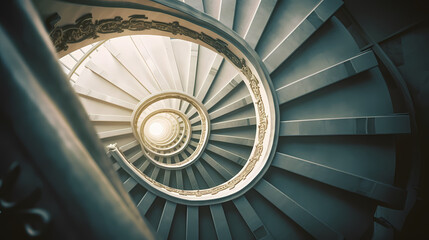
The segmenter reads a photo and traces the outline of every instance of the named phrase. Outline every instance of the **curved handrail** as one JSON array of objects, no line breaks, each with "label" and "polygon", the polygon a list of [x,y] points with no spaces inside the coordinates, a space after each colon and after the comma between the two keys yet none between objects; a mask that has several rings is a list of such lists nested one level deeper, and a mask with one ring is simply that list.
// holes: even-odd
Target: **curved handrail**
[{"label": "curved handrail", "polygon": [[102,40],[95,45],[81,57],[78,61],[73,67],[68,74],[69,75],[67,77],[70,81],[72,76],[75,72],[85,60],[99,47],[107,41],[108,40]]},{"label": "curved handrail", "polygon": [[[249,158],[251,164],[243,168],[238,174],[238,178],[229,181],[230,187],[236,196],[248,190],[261,178],[263,174],[252,174],[252,178],[245,178],[256,165],[259,172],[263,173],[267,170],[275,154],[278,139],[279,123],[279,108],[277,98],[267,70],[258,55],[241,37],[218,21],[202,13],[183,3],[172,1],[163,1],[159,0],[149,1],[107,2],[101,1],[88,1],[72,0],[68,2],[84,4],[92,11],[96,11],[99,16],[103,11],[107,11],[111,8],[117,8],[116,17],[91,23],[92,19],[91,15],[85,15],[85,19],[78,20],[75,27],[85,21],[93,27],[94,31],[80,39],[86,43],[91,43],[91,36],[96,36],[100,39],[106,39],[114,37],[136,34],[164,35],[194,42],[217,52],[232,63],[245,77],[244,82],[250,90],[256,111],[257,127],[256,141]],[[59,50],[63,49],[68,43],[54,36],[61,36],[72,27],[66,27],[54,29],[51,35]],[[232,187],[238,183],[237,179],[246,179],[246,184],[236,188]],[[113,28],[107,30],[100,24],[110,24]],[[225,187],[223,186],[209,191],[217,192]],[[263,155],[264,162],[255,165]],[[141,15],[135,15],[137,10],[141,10]],[[131,8],[134,15],[127,14]],[[67,23],[75,21],[67,18]],[[71,45],[68,51],[74,50]],[[103,6],[102,10],[96,6]],[[263,89],[263,95],[259,89]],[[80,46],[74,45],[75,49]]]}]

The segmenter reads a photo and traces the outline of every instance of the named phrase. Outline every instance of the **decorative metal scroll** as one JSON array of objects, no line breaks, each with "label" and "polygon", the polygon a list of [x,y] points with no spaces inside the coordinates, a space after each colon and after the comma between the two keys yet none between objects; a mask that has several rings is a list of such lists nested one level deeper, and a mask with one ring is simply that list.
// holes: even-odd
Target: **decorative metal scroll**
[{"label": "decorative metal scroll", "polygon": [[123,18],[118,16],[112,19],[106,19],[93,21],[92,14],[86,14],[75,21],[75,24],[67,25],[59,27],[55,27],[51,32],[50,37],[58,53],[59,52],[68,49],[68,43],[77,43],[90,38],[95,39],[99,37],[99,34],[120,33],[125,30],[134,31],[141,31],[153,29],[171,33],[174,35],[183,35],[191,38],[200,40],[214,48],[219,52],[223,54],[240,69],[243,67],[242,61],[231,51],[228,48],[226,43],[219,39],[215,39],[202,32],[198,32],[182,26],[176,21],[169,23],[154,21],[145,21],[145,19],[149,19],[144,15],[130,15],[128,20],[123,20]]}]

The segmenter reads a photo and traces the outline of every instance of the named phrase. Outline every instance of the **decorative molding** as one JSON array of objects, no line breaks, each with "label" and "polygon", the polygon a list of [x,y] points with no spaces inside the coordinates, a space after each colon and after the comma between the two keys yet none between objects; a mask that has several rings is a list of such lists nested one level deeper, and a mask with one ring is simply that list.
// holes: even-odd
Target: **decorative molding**
[{"label": "decorative molding", "polygon": [[120,16],[110,19],[97,20],[93,23],[92,14],[89,13],[77,19],[74,24],[67,25],[59,27],[54,27],[50,33],[50,37],[55,47],[57,52],[64,51],[68,49],[68,43],[78,43],[90,38],[95,39],[100,36],[97,34],[120,33],[126,29],[132,31],[141,31],[149,28],[145,25],[145,21],[142,20],[148,18],[144,15],[133,15],[129,17],[129,20],[124,21]]},{"label": "decorative molding", "polygon": [[176,21],[169,23],[157,21],[145,21],[145,19],[149,19],[144,15],[131,15],[128,20],[123,20],[123,18],[119,16],[112,19],[106,19],[93,21],[92,14],[86,14],[75,21],[75,24],[72,24],[54,28],[49,35],[58,53],[59,52],[68,49],[68,43],[77,43],[85,40],[91,38],[95,39],[99,37],[99,34],[121,33],[125,30],[134,31],[141,31],[153,29],[168,32],[174,35],[183,35],[198,40],[200,40],[212,47],[227,58],[236,66],[241,70],[243,67],[243,61],[231,51],[226,43],[219,39],[215,39],[204,33],[195,31],[181,25]]}]

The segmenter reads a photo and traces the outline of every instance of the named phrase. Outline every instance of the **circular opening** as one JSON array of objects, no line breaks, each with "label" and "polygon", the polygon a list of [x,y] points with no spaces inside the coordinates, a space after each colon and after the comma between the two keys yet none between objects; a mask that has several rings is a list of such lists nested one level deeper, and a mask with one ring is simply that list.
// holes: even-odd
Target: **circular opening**
[{"label": "circular opening", "polygon": [[[210,130],[210,119],[204,105],[192,96],[179,92],[172,91],[170,92],[164,92],[149,96],[139,102],[138,107],[134,109],[132,116],[132,121],[133,133],[139,141],[144,151],[146,158],[159,167],[170,170],[177,170],[185,168],[190,165],[200,157],[207,144]],[[196,144],[195,149],[189,148],[190,155],[186,154],[181,154],[187,148],[191,141],[191,137],[192,129],[191,124],[187,116],[178,110],[170,108],[162,108],[154,111],[148,108],[156,104],[161,106],[170,101],[178,99],[187,102],[200,116],[197,122],[200,122],[199,135],[196,139]],[[151,133],[151,125],[156,122],[161,123],[164,129],[161,135],[156,137]],[[181,158],[175,158],[173,163],[169,161],[165,162],[166,158],[170,158],[180,154]]]},{"label": "circular opening", "polygon": [[164,130],[164,126],[160,123],[158,122],[154,122],[150,124],[149,129],[149,133],[154,137],[159,137],[163,134]]}]

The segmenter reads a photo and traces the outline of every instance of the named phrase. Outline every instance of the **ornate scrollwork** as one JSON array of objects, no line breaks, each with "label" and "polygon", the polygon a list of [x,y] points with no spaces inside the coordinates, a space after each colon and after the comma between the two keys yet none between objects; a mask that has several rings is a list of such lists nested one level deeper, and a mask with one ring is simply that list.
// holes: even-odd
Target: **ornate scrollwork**
[{"label": "ornate scrollwork", "polygon": [[123,21],[122,17],[116,17],[112,19],[106,19],[93,21],[92,14],[86,14],[75,21],[75,24],[72,24],[59,27],[55,27],[50,33],[50,37],[53,42],[57,52],[63,51],[68,49],[68,43],[75,43],[83,41],[90,38],[96,39],[100,36],[97,34],[120,33],[126,29],[132,31],[140,31],[151,28],[142,20],[148,18],[144,15],[134,15],[129,17],[129,20]]},{"label": "ornate scrollwork", "polygon": [[228,44],[219,39],[215,39],[205,33],[195,31],[180,25],[177,21],[170,23],[155,21],[145,21],[145,19],[149,19],[144,15],[131,15],[127,21],[118,16],[112,19],[96,20],[94,23],[92,19],[92,14],[86,14],[75,21],[75,24],[72,24],[54,28],[50,33],[50,37],[58,53],[59,52],[68,49],[68,43],[76,43],[91,38],[95,39],[100,36],[97,34],[120,33],[125,30],[134,31],[142,31],[152,29],[171,33],[174,35],[181,35],[189,37],[193,39],[200,40],[217,50],[220,53],[224,55],[237,67],[241,69],[243,66],[242,61],[228,48]]}]

